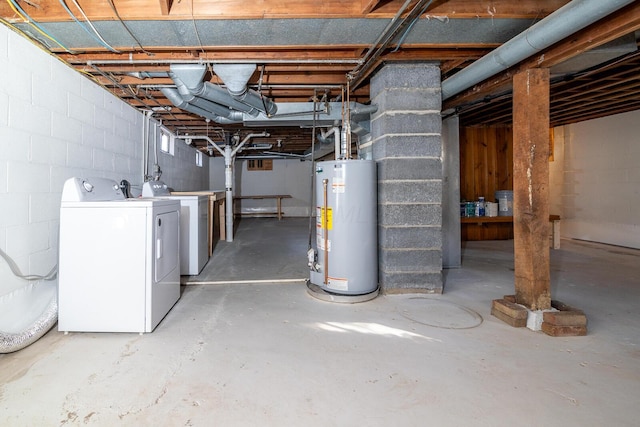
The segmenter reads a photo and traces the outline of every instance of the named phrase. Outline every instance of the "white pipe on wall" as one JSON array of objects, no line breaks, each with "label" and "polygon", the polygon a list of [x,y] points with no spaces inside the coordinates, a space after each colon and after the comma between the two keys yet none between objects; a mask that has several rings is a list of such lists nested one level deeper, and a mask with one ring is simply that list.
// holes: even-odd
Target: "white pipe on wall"
[{"label": "white pipe on wall", "polygon": [[225,163],[225,211],[226,219],[225,217],[226,242],[233,242],[234,215],[233,202],[233,165],[236,155],[251,138],[258,137],[267,137],[270,135],[266,132],[254,133],[247,135],[234,149],[231,144],[226,144],[223,149],[219,146],[207,136],[196,136],[190,135],[189,138],[194,139],[203,139],[207,141],[224,157]]}]

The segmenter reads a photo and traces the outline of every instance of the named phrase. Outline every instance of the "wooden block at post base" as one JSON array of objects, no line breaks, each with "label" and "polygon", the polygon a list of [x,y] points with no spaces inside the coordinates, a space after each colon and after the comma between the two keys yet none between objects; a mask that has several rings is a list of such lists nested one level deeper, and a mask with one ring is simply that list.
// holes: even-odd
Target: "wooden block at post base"
[{"label": "wooden block at post base", "polygon": [[491,314],[506,323],[514,327],[522,327],[526,326],[528,313],[526,309],[523,307],[504,299],[492,300],[492,305]]},{"label": "wooden block at post base", "polygon": [[553,325],[544,321],[541,326],[541,330],[548,335],[556,337],[579,336],[587,336],[587,330],[586,326],[563,326]]},{"label": "wooden block at post base", "polygon": [[577,309],[562,302],[557,300],[551,300],[551,306],[556,309],[560,311],[569,311],[582,313],[582,310]]},{"label": "wooden block at post base", "polygon": [[587,327],[587,319],[584,313],[576,311],[553,311],[549,312],[543,312],[543,322],[551,325],[558,326],[580,326]]},{"label": "wooden block at post base", "polygon": [[552,300],[551,306],[560,311],[547,312],[543,313],[543,322],[541,326],[541,330],[548,335],[557,337],[576,336],[583,336],[587,335],[587,318],[583,311],[570,306],[556,300]]}]

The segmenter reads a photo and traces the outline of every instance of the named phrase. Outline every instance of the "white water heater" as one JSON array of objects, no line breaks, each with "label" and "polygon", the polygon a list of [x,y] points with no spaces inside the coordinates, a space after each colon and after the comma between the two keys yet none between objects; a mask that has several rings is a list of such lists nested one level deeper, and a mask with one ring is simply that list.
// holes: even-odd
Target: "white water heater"
[{"label": "white water heater", "polygon": [[320,162],[316,163],[315,180],[316,233],[316,248],[310,254],[310,282],[328,292],[344,295],[363,295],[376,291],[378,286],[377,221],[377,188],[376,163],[372,160],[357,160],[351,159]]}]

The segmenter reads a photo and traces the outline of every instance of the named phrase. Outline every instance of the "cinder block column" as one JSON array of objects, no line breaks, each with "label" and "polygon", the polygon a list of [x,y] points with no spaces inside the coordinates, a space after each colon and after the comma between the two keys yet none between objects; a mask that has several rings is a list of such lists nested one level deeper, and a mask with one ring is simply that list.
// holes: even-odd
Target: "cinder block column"
[{"label": "cinder block column", "polygon": [[442,293],[442,175],[440,70],[437,63],[387,64],[371,80],[371,102],[378,105],[378,111],[372,116],[371,129],[373,158],[378,163],[378,234],[379,280],[382,292],[389,293],[419,292]]}]

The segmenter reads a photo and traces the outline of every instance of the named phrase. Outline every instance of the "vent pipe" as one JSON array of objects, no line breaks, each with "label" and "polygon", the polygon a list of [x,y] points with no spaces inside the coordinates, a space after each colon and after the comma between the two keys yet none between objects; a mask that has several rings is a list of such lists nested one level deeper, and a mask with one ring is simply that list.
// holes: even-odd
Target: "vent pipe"
[{"label": "vent pipe", "polygon": [[221,124],[232,124],[242,122],[242,113],[229,110],[228,113],[232,114],[232,118],[221,117],[207,110],[185,101],[177,89],[169,88],[161,88],[161,91],[169,101],[173,103],[177,107],[183,110],[196,114],[214,121]]},{"label": "vent pipe", "polygon": [[229,93],[233,98],[262,112],[268,117],[277,113],[277,105],[271,100],[263,96],[259,93],[247,87],[247,82],[256,69],[256,64],[215,64],[212,69],[224,83]]},{"label": "vent pipe", "polygon": [[573,0],[534,25],[446,80],[442,81],[442,97],[443,101],[463,91],[512,66],[610,14],[621,8],[634,2],[634,0]]}]

